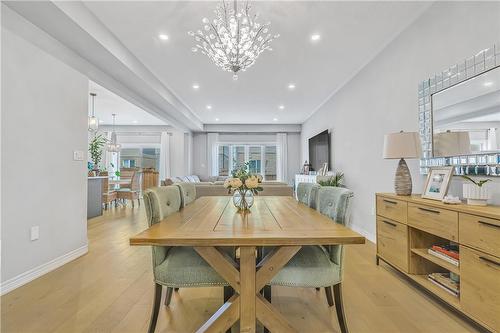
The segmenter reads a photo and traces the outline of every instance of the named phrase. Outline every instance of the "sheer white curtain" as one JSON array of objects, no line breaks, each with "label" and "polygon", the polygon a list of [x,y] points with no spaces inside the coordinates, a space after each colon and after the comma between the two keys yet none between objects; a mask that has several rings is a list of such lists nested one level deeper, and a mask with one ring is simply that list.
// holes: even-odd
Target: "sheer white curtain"
[{"label": "sheer white curtain", "polygon": [[277,159],[277,177],[279,181],[288,182],[287,167],[287,133],[276,133]]},{"label": "sheer white curtain", "polygon": [[208,175],[211,176],[216,176],[218,175],[217,164],[217,143],[219,138],[219,134],[217,133],[208,133],[207,136],[207,157]]},{"label": "sheer white curtain", "polygon": [[163,180],[171,176],[170,161],[170,138],[171,134],[167,132],[162,132],[161,134],[160,147],[160,171],[159,169],[160,180]]}]

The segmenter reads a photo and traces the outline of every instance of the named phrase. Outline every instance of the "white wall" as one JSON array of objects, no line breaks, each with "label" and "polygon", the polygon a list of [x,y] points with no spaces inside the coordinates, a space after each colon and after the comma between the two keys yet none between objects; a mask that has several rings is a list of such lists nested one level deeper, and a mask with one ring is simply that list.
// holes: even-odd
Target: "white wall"
[{"label": "white wall", "polygon": [[[417,106],[417,87],[418,83],[436,73],[500,41],[500,2],[443,2],[433,4],[427,11],[391,43],[349,82],[322,106],[302,127],[302,160],[308,159],[307,139],[325,129],[332,129],[332,156],[334,168],[345,172],[347,186],[355,192],[355,199],[352,228],[359,231],[373,240],[375,236],[374,197],[375,192],[393,192],[393,182],[397,161],[382,159],[383,138],[384,134],[401,130],[410,131],[418,131]],[[418,174],[418,160],[408,162],[412,172],[414,192],[421,193],[424,177]],[[453,185],[452,190],[458,190],[459,186]]]},{"label": "white wall", "polygon": [[[86,218],[87,184],[86,172],[88,79],[46,53],[7,30],[2,29],[2,104],[1,151],[2,155],[1,186],[2,207],[1,280],[3,293],[75,257],[87,252],[87,223]],[[40,239],[30,242],[30,228],[37,225],[40,229]],[[73,150],[84,151],[84,161],[73,161]]]},{"label": "white wall", "polygon": [[[208,178],[207,135],[206,133],[193,133],[193,173],[205,179]],[[300,133],[290,132],[292,133],[287,133],[287,159],[288,178],[286,181],[291,184],[294,179],[294,175],[300,170]],[[272,143],[276,142],[276,133],[219,133],[219,142],[238,143]]]}]

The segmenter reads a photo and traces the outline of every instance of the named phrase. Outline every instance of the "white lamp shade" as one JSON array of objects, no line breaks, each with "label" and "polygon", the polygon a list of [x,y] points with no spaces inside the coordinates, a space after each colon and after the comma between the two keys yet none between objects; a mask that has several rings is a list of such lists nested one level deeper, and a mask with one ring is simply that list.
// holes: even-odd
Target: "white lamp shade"
[{"label": "white lamp shade", "polygon": [[88,130],[90,131],[94,131],[94,132],[98,130],[99,124],[99,123],[98,119],[94,116],[89,116],[88,119]]},{"label": "white lamp shade", "polygon": [[470,137],[468,132],[453,132],[450,131],[442,133],[438,133],[434,135],[434,157],[445,157],[463,155],[468,155],[471,153],[470,142]]},{"label": "white lamp shade", "polygon": [[401,132],[397,133],[386,134],[384,137],[384,143],[383,158],[388,159],[413,158],[420,158],[421,154],[421,150],[420,139],[418,133],[414,132]]}]

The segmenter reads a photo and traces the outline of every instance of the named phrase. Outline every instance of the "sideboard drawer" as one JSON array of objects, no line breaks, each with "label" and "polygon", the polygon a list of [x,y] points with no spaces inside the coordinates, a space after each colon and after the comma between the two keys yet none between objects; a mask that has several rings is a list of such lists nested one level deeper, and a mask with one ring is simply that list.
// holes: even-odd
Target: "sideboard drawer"
[{"label": "sideboard drawer", "polygon": [[478,249],[495,256],[500,257],[500,220],[485,218],[473,215],[463,213],[459,213],[459,237],[460,243]]},{"label": "sideboard drawer", "polygon": [[500,332],[500,258],[490,256],[481,252],[470,249],[464,246],[460,246],[460,280],[461,306],[464,311],[472,316],[483,322],[495,331]]},{"label": "sideboard drawer", "polygon": [[405,225],[380,216],[377,216],[377,252],[382,258],[406,272],[408,271],[408,227]]},{"label": "sideboard drawer", "polygon": [[458,241],[458,213],[453,211],[418,204],[408,203],[408,224],[419,229],[449,240]]},{"label": "sideboard drawer", "polygon": [[401,223],[407,224],[407,202],[390,198],[386,198],[381,196],[377,196],[376,204],[377,214]]}]

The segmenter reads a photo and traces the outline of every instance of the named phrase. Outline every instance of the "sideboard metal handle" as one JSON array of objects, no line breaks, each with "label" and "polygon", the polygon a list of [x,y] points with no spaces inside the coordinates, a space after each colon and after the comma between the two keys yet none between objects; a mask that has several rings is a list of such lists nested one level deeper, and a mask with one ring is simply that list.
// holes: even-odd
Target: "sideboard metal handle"
[{"label": "sideboard metal handle", "polygon": [[397,205],[397,202],[396,201],[386,200],[388,199],[383,199],[384,202],[387,203],[395,205]]},{"label": "sideboard metal handle", "polygon": [[497,262],[488,258],[480,256],[479,259],[491,264],[498,266],[500,266],[500,263]]},{"label": "sideboard metal handle", "polygon": [[479,220],[478,223],[491,227],[498,228],[500,228],[500,225],[498,225],[491,223]]},{"label": "sideboard metal handle", "polygon": [[418,208],[418,209],[423,211],[435,214],[440,214],[440,212],[435,210],[425,208],[419,207]]},{"label": "sideboard metal handle", "polygon": [[383,221],[383,222],[393,227],[397,227],[398,226],[394,223],[384,220]]}]

